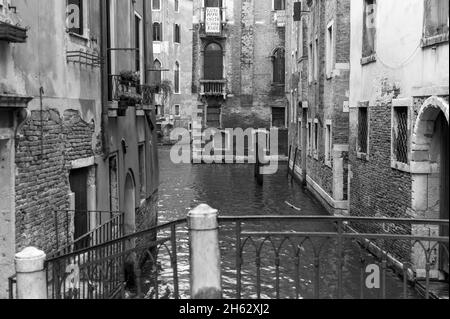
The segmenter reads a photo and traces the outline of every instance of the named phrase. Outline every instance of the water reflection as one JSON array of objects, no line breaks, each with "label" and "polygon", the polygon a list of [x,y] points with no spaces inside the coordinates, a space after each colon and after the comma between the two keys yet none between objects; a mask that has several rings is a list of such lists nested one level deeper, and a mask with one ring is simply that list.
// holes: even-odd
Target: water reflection
[{"label": "water reflection", "polygon": [[[263,187],[257,186],[254,180],[253,167],[246,165],[190,165],[186,164],[174,165],[170,160],[169,149],[163,147],[160,151],[160,161],[161,177],[159,209],[159,222],[161,223],[185,217],[189,211],[201,203],[205,203],[218,210],[222,216],[266,215],[326,215],[324,208],[297,184],[288,181],[285,170],[281,170],[277,175],[267,176]],[[293,248],[285,244],[281,250],[279,271],[280,275],[280,298],[314,298],[314,282],[315,270],[314,249],[323,244],[319,259],[320,273],[320,298],[337,298],[337,269],[336,242],[332,240],[319,242],[315,240],[302,246],[300,258],[296,258]],[[236,257],[234,224],[222,225],[220,232],[222,260],[222,270],[224,294],[226,298],[236,298]],[[357,245],[351,242],[345,242],[344,277],[344,298],[359,298],[361,283],[361,258],[365,258],[365,264],[376,262],[365,251],[361,252]],[[276,298],[276,271],[274,250],[272,245],[265,243],[261,257],[261,298]],[[244,263],[242,270],[242,298],[257,298],[257,284],[256,249],[248,244],[243,255]],[[284,231],[335,231],[331,223],[301,223],[271,222],[243,225],[243,230]],[[180,281],[180,297],[189,298],[189,256],[188,235],[186,227],[179,227],[178,232],[178,265]],[[387,274],[387,298],[402,298],[403,289],[402,282],[392,273]],[[161,278],[162,289],[171,288],[172,276],[169,259],[163,256],[161,260],[163,271]],[[379,298],[382,292],[364,289],[363,296],[367,298]],[[413,289],[407,289],[409,299],[417,297]],[[286,202],[300,208],[300,212],[287,205]],[[296,286],[300,286],[300,293],[297,297]],[[279,245],[281,241],[276,239],[274,245]],[[293,246],[300,244],[296,242]]]}]

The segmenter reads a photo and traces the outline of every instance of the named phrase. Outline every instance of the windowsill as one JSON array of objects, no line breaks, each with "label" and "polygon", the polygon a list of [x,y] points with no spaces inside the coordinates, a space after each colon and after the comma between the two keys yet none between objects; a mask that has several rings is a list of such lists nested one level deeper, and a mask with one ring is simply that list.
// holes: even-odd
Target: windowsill
[{"label": "windowsill", "polygon": [[373,53],[372,55],[365,57],[361,58],[361,65],[367,65],[371,63],[373,63],[377,61],[377,57],[376,53]]},{"label": "windowsill", "polygon": [[83,41],[85,46],[87,46],[87,45],[90,40],[87,36],[78,34],[73,32],[68,32],[69,36],[78,40],[79,41]]},{"label": "windowsill", "polygon": [[445,33],[430,37],[423,37],[421,43],[421,47],[423,48],[432,47],[436,46],[440,44],[447,43],[449,42],[449,32],[447,32]]},{"label": "windowsill", "polygon": [[369,154],[360,152],[357,152],[357,159],[364,161],[369,161]]},{"label": "windowsill", "polygon": [[409,164],[399,162],[395,160],[391,160],[391,168],[396,170],[409,173],[411,172],[411,168]]}]

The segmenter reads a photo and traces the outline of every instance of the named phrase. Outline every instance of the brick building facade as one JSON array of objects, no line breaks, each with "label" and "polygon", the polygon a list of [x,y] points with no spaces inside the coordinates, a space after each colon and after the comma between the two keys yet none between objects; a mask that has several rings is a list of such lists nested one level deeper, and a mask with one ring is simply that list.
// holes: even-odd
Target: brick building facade
[{"label": "brick building facade", "polygon": [[[448,97],[449,91],[448,60],[449,56],[448,35],[448,1],[398,0],[400,1],[351,1],[351,62],[350,91],[350,146],[349,161],[351,166],[350,199],[350,214],[356,216],[413,218],[437,218],[448,219]],[[448,236],[448,228],[416,227],[412,229],[377,225],[367,231],[376,232],[391,232],[403,234]],[[399,259],[413,262],[419,278],[425,273],[425,266],[417,248],[403,245],[391,250]],[[443,253],[443,247],[436,247],[432,252],[432,278],[443,278],[448,272],[448,254]]]},{"label": "brick building facade", "polygon": [[194,0],[193,71],[193,91],[198,97],[198,120],[203,127],[226,128],[268,128],[272,126],[285,127],[285,112],[287,104],[284,93],[285,87],[284,57],[285,47],[285,30],[286,12],[283,0]]},{"label": "brick building facade", "polygon": [[151,100],[135,92],[136,103],[131,103],[130,95],[123,101],[125,83],[120,83],[120,74],[138,72],[135,87],[143,92],[150,76],[145,71],[153,61],[151,31],[151,10],[142,0],[130,2],[112,0],[95,2],[84,0],[33,2],[17,0],[0,3],[0,143],[1,158],[0,223],[0,297],[7,297],[7,278],[14,274],[13,258],[16,252],[29,245],[35,246],[50,254],[63,245],[87,233],[110,218],[112,211],[125,212],[125,230],[130,232],[145,228],[156,222],[156,203],[158,184],[158,163],[156,147],[155,115],[151,106]]},{"label": "brick building facade", "polygon": [[287,1],[287,24],[286,65],[288,76],[287,97],[290,105],[289,118],[290,164],[294,176],[306,185],[323,204],[331,214],[343,214],[348,212],[348,177],[349,93],[350,21],[349,17],[350,1],[316,1]]}]

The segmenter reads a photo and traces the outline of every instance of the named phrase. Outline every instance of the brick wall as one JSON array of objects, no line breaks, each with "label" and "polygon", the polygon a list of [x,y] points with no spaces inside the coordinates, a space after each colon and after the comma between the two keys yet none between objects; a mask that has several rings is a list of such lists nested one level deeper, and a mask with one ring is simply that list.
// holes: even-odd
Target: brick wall
[{"label": "brick wall", "polygon": [[[68,110],[61,116],[57,110],[45,110],[42,114],[43,124],[43,152],[41,152],[41,115],[39,111],[32,111],[31,119],[26,123],[20,133],[21,137],[17,140],[16,151],[16,165],[17,169],[16,178],[16,229],[17,237],[16,242],[17,250],[30,245],[39,247],[47,252],[53,251],[56,247],[55,211],[63,211],[69,209],[69,173],[71,161],[82,158],[86,158],[94,155],[93,144],[94,125],[83,122],[78,112]],[[58,218],[59,229],[65,229],[68,221],[66,213],[59,213]],[[60,233],[59,243],[65,242],[65,233]]]}]

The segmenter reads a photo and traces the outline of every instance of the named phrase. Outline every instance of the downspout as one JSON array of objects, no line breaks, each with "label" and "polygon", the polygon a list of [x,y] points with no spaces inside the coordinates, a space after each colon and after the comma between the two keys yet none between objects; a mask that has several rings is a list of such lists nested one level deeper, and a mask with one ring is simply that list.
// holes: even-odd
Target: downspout
[{"label": "downspout", "polygon": [[107,7],[106,0],[100,0],[100,30],[101,62],[100,66],[101,74],[101,96],[102,118],[101,124],[102,146],[102,151],[105,160],[109,157],[110,148],[109,147],[109,134],[108,129],[109,125],[108,108],[108,70],[107,66],[108,60],[107,36],[108,38],[107,12],[108,8]]}]

